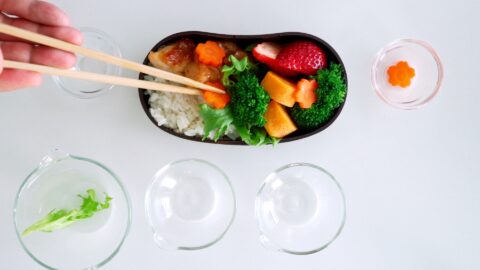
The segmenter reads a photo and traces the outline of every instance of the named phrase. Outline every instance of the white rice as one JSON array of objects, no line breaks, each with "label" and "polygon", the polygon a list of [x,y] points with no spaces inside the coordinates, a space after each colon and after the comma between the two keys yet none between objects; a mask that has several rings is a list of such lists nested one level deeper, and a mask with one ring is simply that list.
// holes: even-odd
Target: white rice
[{"label": "white rice", "polygon": [[[178,133],[193,137],[203,137],[204,131],[204,125],[199,113],[199,104],[204,103],[202,96],[196,96],[148,90],[150,96],[149,98],[150,112],[159,126],[164,126],[173,130]],[[226,135],[232,139],[236,139],[238,136],[235,129],[232,124],[227,130]],[[146,75],[144,80],[161,82],[165,83],[164,79],[154,78]],[[213,138],[214,133],[212,132],[208,138]]]}]

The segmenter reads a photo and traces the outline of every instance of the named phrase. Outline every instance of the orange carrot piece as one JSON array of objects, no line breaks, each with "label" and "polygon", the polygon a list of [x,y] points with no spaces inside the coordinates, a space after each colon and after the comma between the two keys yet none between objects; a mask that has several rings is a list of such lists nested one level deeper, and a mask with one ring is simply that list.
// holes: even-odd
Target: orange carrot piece
[{"label": "orange carrot piece", "polygon": [[223,58],[224,59],[226,55],[225,50],[221,47],[220,47],[218,43],[213,41],[208,41],[205,43],[199,43],[196,48],[195,51],[199,61],[204,64],[209,65],[216,67],[220,66],[223,62]]},{"label": "orange carrot piece", "polygon": [[408,62],[406,61],[400,61],[394,65],[393,65],[389,67],[387,71],[389,83],[393,86],[399,86],[403,88],[409,87],[411,83],[411,79],[415,76],[415,69],[409,66]]},{"label": "orange carrot piece", "polygon": [[307,109],[311,107],[317,100],[317,96],[315,90],[317,89],[318,85],[317,81],[313,79],[308,80],[306,79],[302,79],[297,83],[296,88],[296,90],[293,95],[296,102],[298,102],[299,106],[303,109]]},{"label": "orange carrot piece", "polygon": [[[230,96],[227,94],[222,94],[214,92],[208,91],[203,91],[203,97],[206,103],[207,104],[211,107],[217,109],[222,109],[226,107],[230,101]],[[214,83],[210,82],[206,82],[206,84],[210,85],[219,89],[225,90],[223,89],[225,89],[223,85],[221,83],[217,82]]]}]

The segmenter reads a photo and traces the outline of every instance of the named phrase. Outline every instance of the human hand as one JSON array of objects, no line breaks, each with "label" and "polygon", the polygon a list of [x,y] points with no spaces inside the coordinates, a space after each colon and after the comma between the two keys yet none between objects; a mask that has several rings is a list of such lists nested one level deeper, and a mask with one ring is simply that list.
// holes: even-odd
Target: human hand
[{"label": "human hand", "polygon": [[[2,34],[0,34],[0,92],[13,90],[21,88],[32,87],[40,85],[42,81],[42,76],[38,73],[27,71],[8,69],[3,69],[3,59],[51,66],[61,68],[68,68],[74,65],[76,60],[75,55],[67,52],[40,45]],[[52,4],[43,1],[33,0],[0,0],[0,22],[53,37],[59,39],[78,45],[82,43],[82,36],[80,32],[70,26],[69,18],[64,12]]]}]

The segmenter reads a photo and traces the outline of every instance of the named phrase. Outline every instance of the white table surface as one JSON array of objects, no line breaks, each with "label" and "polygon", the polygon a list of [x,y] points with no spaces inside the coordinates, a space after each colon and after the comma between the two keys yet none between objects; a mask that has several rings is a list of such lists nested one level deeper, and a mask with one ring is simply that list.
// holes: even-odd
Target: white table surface
[{"label": "white table surface", "polygon": [[[116,40],[126,58],[141,61],[152,46],[166,35],[185,30],[199,30],[223,33],[251,34],[301,30],[323,38],[335,48],[343,59],[349,75],[349,90],[346,105],[338,120],[325,131],[310,138],[272,148],[239,147],[196,143],[179,139],[161,131],[150,122],[140,105],[137,91],[118,87],[106,95],[92,100],[78,100],[57,88],[49,77],[40,88],[0,94],[0,269],[40,269],[22,249],[15,236],[12,219],[12,205],[18,188],[25,177],[48,151],[57,146],[69,152],[101,161],[120,175],[130,194],[133,206],[133,221],[130,233],[120,252],[103,269],[313,269],[466,270],[480,269],[480,133],[480,71],[479,1],[420,1],[414,0],[392,1],[278,1],[153,1],[101,0],[63,1],[55,0],[57,4],[68,12],[75,26],[91,26],[104,30]],[[253,212],[255,195],[264,177],[271,171],[285,164],[297,161],[316,163],[334,174],[343,187],[347,200],[347,221],[343,232],[333,244],[322,252],[308,256],[296,256],[271,252],[260,246]],[[222,167],[230,177],[237,195],[238,211],[233,225],[223,240],[208,249],[193,252],[165,251],[154,246],[144,213],[144,194],[153,174],[166,163],[186,157],[194,157],[206,159]],[[413,37],[426,40],[434,46],[442,58],[446,75],[439,95],[425,108],[412,111],[397,110],[386,105],[375,95],[370,82],[370,68],[375,54],[384,44],[401,37]],[[124,72],[128,76],[135,77],[134,72]]]}]

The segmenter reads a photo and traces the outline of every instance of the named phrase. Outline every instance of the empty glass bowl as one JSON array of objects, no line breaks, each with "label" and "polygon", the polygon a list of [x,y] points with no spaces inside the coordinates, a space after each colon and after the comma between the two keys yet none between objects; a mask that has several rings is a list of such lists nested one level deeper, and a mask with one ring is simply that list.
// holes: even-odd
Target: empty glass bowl
[{"label": "empty glass bowl", "polygon": [[219,241],[228,230],[234,219],[236,209],[233,189],[226,175],[216,166],[206,161],[195,159],[188,159],[174,162],[165,166],[156,173],[152,183],[147,191],[145,204],[146,214],[154,235],[154,240],[159,247],[167,249],[194,250],[208,247]]},{"label": "empty glass bowl", "polygon": [[344,225],[345,219],[345,200],[341,187],[331,174],[319,167],[311,164],[301,163],[296,163],[284,166],[273,172],[266,178],[257,195],[255,206],[255,212],[260,232],[260,241],[266,248],[291,254],[302,255],[312,254],[323,249],[333,242],[340,233]]},{"label": "empty glass bowl", "polygon": [[[393,42],[380,50],[373,65],[371,73],[372,79],[372,83],[379,97],[387,103],[395,107],[403,109],[415,109],[421,107],[429,102],[436,95],[440,88],[443,77],[443,67],[439,57],[433,48],[427,43],[423,41],[412,39],[402,39]],[[400,61],[406,61],[410,67],[414,68],[415,76],[412,78],[410,86],[403,88],[397,86],[393,86],[389,83],[387,71],[390,66],[396,65]]]},{"label": "empty glass bowl", "polygon": [[[58,76],[52,76],[56,84],[69,93],[80,98],[93,98],[103,94],[114,87],[114,85],[97,82]],[[113,40],[105,32],[92,28],[86,28],[79,28],[83,35],[83,40],[82,47],[88,48],[100,52],[118,57],[121,57],[121,53],[119,48]],[[118,66],[80,55],[77,55],[77,60],[75,65],[72,69],[74,70],[114,76],[119,76],[121,72],[121,68]]]},{"label": "empty glass bowl", "polygon": [[[129,230],[131,213],[129,200],[126,191],[117,176],[110,170],[103,165],[90,159],[73,156],[58,150],[45,157],[36,169],[28,176],[19,189],[14,206],[14,220],[17,236],[26,252],[37,262],[48,269],[94,269],[105,264],[116,255],[123,243]],[[78,195],[86,196],[86,189],[95,189],[98,200],[103,202],[106,194],[112,198],[109,208],[97,212],[93,216],[76,222],[67,227],[49,232],[34,232],[22,237],[22,232],[32,224],[46,216],[50,211],[63,209],[67,210],[78,209],[82,203],[82,199]]]}]

